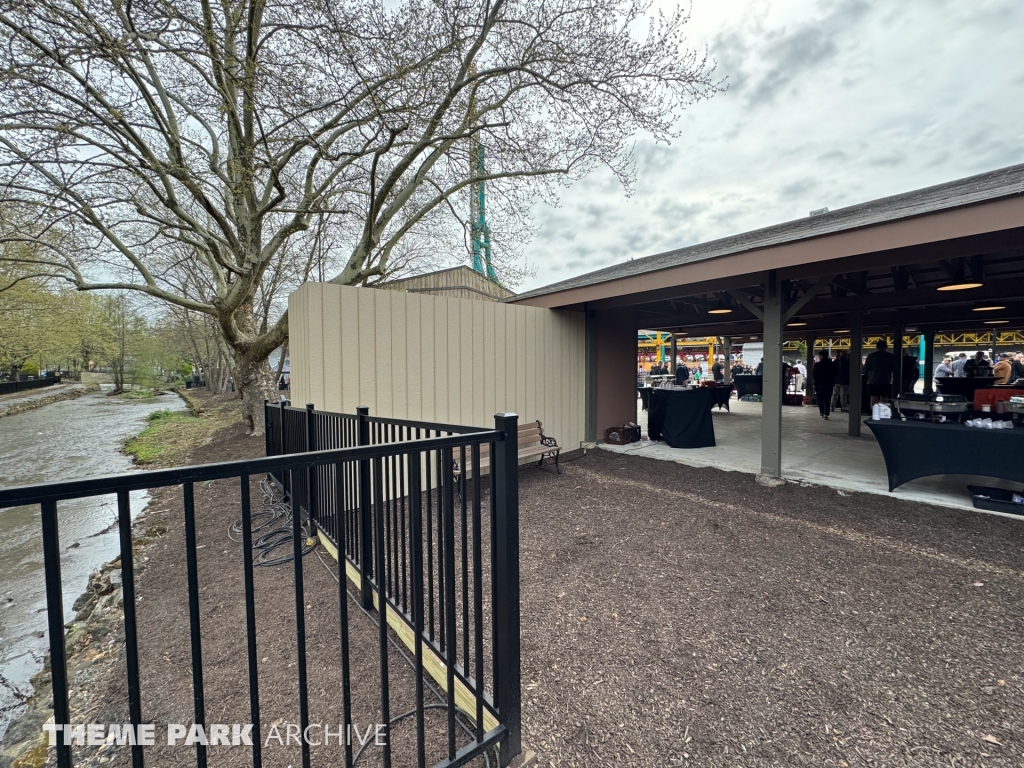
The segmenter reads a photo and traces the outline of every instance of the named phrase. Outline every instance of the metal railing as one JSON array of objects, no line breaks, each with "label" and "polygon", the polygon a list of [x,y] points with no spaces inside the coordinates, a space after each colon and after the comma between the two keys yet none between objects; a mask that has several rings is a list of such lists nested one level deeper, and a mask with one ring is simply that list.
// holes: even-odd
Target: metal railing
[{"label": "metal railing", "polygon": [[[396,422],[370,418],[363,408],[355,417],[268,406],[268,444],[290,452],[264,458],[37,485],[0,490],[0,508],[40,504],[54,717],[56,724],[71,723],[64,630],[58,505],[69,500],[113,494],[117,502],[123,594],[128,715],[133,727],[146,722],[141,686],[129,493],[134,490],[180,486],[183,507],[194,723],[207,723],[200,600],[195,485],[234,478],[238,483],[241,518],[249,699],[253,768],[263,766],[260,723],[259,656],[257,646],[250,480],[268,473],[290,491],[292,551],[303,551],[305,521],[311,521],[341,552],[339,590],[342,709],[346,731],[352,723],[351,681],[346,562],[358,569],[361,602],[378,611],[380,721],[385,727],[381,756],[384,767],[392,766],[391,725],[406,714],[392,720],[388,646],[392,632],[401,635],[414,654],[415,704],[415,766],[427,767],[425,710],[441,706],[447,711],[446,756],[434,768],[454,768],[493,750],[503,767],[520,751],[520,656],[517,416],[496,414],[494,430]],[[299,727],[304,735],[310,723],[303,558],[296,555],[293,561]],[[468,456],[472,472],[472,498],[455,504],[454,456]],[[487,500],[481,488],[480,457],[483,444],[488,444],[494,457]],[[448,692],[443,704],[426,705],[424,693],[429,674]],[[72,745],[57,739],[56,755],[59,768],[72,767]],[[310,768],[314,745],[302,739],[300,765]],[[357,446],[308,450],[310,446],[351,441],[353,419]],[[194,755],[199,768],[207,766],[207,746],[197,742]],[[131,746],[133,768],[144,766],[144,746]],[[350,768],[358,757],[346,742],[342,764]]]},{"label": "metal railing", "polygon": [[[370,416],[365,406],[350,414],[316,411],[312,404],[297,409],[285,401],[265,405],[267,455],[385,445],[411,446],[444,439],[445,448],[419,451],[415,462],[402,462],[397,453],[376,462],[352,461],[320,466],[306,476],[272,475],[336,550],[339,559],[355,568],[363,607],[384,613],[422,640],[424,649],[447,674],[437,681],[473,720],[479,745],[487,723],[504,725],[507,735],[501,746],[501,766],[520,752],[519,552],[518,547],[518,417],[512,414],[496,415],[494,431],[473,427]],[[495,459],[493,472],[481,473],[481,448],[486,443]],[[449,760],[455,760],[453,708],[449,709]],[[454,462],[468,471],[455,473]],[[417,666],[423,666],[419,648],[417,652]]]},{"label": "metal railing", "polygon": [[27,380],[11,381],[0,382],[0,395],[5,395],[25,391],[48,387],[61,383],[61,377],[44,377]]}]

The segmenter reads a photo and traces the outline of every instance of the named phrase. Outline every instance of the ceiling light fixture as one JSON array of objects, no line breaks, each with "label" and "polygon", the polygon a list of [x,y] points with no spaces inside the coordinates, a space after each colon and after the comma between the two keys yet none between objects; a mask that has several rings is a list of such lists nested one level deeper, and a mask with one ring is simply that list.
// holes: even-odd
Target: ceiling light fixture
[{"label": "ceiling light fixture", "polygon": [[938,286],[937,291],[954,291],[970,289],[982,287],[983,283],[977,279],[964,278],[961,274],[955,278]]},{"label": "ceiling light fixture", "polygon": [[833,333],[838,334],[845,334],[850,333],[850,329],[844,329],[842,330],[834,330]]},{"label": "ceiling light fixture", "polygon": [[791,321],[787,323],[787,327],[799,327],[806,326],[807,322],[801,320],[797,317],[793,317]]},{"label": "ceiling light fixture", "polygon": [[988,325],[1004,324],[1008,324],[1010,320],[989,320],[982,323]]},{"label": "ceiling light fixture", "polygon": [[973,312],[981,312],[1002,310],[1006,308],[1005,306],[997,305],[986,305],[973,308]]},{"label": "ceiling light fixture", "polygon": [[733,309],[725,303],[724,297],[720,297],[716,305],[708,310],[708,314],[729,314],[733,312]]}]

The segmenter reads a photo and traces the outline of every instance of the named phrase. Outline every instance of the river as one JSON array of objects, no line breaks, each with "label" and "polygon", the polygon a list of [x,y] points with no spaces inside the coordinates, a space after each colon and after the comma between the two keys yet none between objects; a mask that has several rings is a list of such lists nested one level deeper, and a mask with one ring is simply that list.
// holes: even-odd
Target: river
[{"label": "river", "polygon": [[[0,488],[13,486],[118,473],[132,469],[132,460],[120,451],[123,441],[144,429],[148,414],[157,410],[184,410],[184,404],[177,395],[167,394],[143,401],[92,394],[0,419]],[[0,675],[15,686],[27,690],[29,678],[41,668],[48,646],[39,506],[0,509]],[[119,553],[115,496],[103,496],[61,503],[58,507],[65,623],[73,618],[72,605],[86,587],[90,573],[101,564],[115,558]],[[146,506],[147,491],[130,494],[133,517]],[[0,683],[0,710],[14,702],[13,693]],[[0,713],[0,739],[10,721]]]}]

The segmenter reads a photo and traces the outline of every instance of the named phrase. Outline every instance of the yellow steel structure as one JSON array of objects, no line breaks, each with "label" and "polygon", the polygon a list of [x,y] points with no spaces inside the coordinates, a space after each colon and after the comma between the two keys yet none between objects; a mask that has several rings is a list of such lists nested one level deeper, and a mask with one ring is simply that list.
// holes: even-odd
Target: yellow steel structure
[{"label": "yellow steel structure", "polygon": [[[641,331],[638,334],[638,354],[657,352],[657,360],[662,361],[668,359],[670,352],[672,334],[667,332]],[[684,338],[677,338],[677,349],[708,347],[708,360],[713,359],[715,347],[718,341],[715,337],[688,337]]]},{"label": "yellow steel structure", "polygon": [[[977,333],[970,332],[935,334],[935,347],[948,346],[972,348],[977,347],[988,347],[993,345],[993,331]],[[1011,346],[1016,345],[1024,348],[1024,331],[997,331],[995,335],[994,344],[998,346]],[[844,336],[831,338],[816,338],[815,343],[815,350],[830,349],[850,349],[850,337]],[[915,348],[919,343],[919,335],[904,335],[903,340],[903,349]],[[794,352],[804,346],[804,342],[799,340],[784,341],[783,349]],[[864,348],[871,349],[877,342],[881,336],[865,336]],[[887,342],[892,343],[892,336],[886,336]]]}]

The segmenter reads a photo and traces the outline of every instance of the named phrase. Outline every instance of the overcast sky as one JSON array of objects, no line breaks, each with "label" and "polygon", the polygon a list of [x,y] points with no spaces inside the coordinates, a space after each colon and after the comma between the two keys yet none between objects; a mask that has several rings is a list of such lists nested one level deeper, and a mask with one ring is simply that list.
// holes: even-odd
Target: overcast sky
[{"label": "overcast sky", "polygon": [[707,44],[729,86],[728,92],[690,109],[681,120],[682,136],[669,147],[640,140],[636,149],[638,177],[633,196],[628,199],[611,174],[596,174],[563,193],[560,209],[538,205],[533,214],[540,229],[525,254],[538,273],[516,289],[528,290],[611,264],[806,216],[811,209],[840,207],[1024,162],[1024,0],[695,0],[688,34],[693,45]]}]

